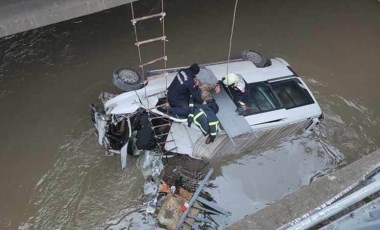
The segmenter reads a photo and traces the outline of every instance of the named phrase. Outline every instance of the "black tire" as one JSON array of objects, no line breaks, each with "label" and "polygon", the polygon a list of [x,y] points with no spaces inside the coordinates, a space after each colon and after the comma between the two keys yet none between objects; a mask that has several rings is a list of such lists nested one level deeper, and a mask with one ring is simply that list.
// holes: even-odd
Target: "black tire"
[{"label": "black tire", "polygon": [[256,67],[261,68],[265,67],[266,62],[267,64],[267,59],[258,52],[253,50],[246,50],[242,51],[241,55],[243,59],[244,60],[251,61]]},{"label": "black tire", "polygon": [[144,86],[143,79],[141,75],[141,74],[134,70],[129,68],[117,68],[113,73],[113,83],[117,88],[126,92],[140,89]]}]

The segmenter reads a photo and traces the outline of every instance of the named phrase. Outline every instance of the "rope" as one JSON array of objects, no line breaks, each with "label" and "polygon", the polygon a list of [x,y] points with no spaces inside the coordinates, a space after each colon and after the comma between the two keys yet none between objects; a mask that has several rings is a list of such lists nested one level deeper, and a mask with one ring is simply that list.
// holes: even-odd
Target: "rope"
[{"label": "rope", "polygon": [[[144,80],[143,84],[145,84],[145,74],[144,67],[142,66],[142,59],[140,46],[138,44],[137,49],[138,47],[139,62],[140,66],[141,66],[143,79]],[[134,31],[136,43],[138,43],[139,39],[138,41],[137,28],[137,23],[133,23],[134,29]],[[132,19],[135,19],[134,11],[133,2],[131,2],[131,7]],[[146,87],[144,87],[145,89],[145,97],[147,98],[147,94]],[[149,109],[149,100],[147,99],[147,105]],[[136,94],[138,98],[139,98],[136,91],[135,92]],[[140,102],[141,104],[141,101]]]},{"label": "rope", "polygon": [[[165,17],[162,17],[162,26],[163,24],[162,36],[165,36]],[[166,40],[167,39],[163,40],[163,48],[164,56],[166,56]],[[164,0],[161,0],[161,3],[162,9],[161,13],[164,13]],[[164,67],[166,73],[167,67],[167,61],[168,60],[164,59]],[[166,77],[166,88],[167,86],[167,75]]]},{"label": "rope", "polygon": [[228,74],[230,58],[231,51],[232,45],[232,40],[234,31],[235,19],[236,13],[238,2],[238,0],[236,0],[235,3],[234,11],[233,16],[232,26],[231,31],[229,43],[229,49],[227,63],[227,73],[225,74]]},{"label": "rope", "polygon": [[[166,36],[165,31],[165,17],[163,17],[161,18],[162,28],[162,36]],[[164,149],[165,144],[163,147],[159,146],[159,147],[161,151],[161,159],[165,153],[166,159],[167,161],[168,159],[167,152],[162,150],[163,149]],[[166,57],[166,37],[163,41],[163,51],[164,55],[162,56]],[[164,70],[165,74],[167,71],[167,60],[165,57],[164,62]],[[164,11],[164,0],[161,0],[161,12],[163,15]],[[166,74],[165,75],[165,88],[167,91],[168,85],[167,74]],[[167,105],[166,110],[166,114],[169,114],[169,108]],[[174,140],[174,138],[172,133],[171,133],[167,135],[172,137],[172,140]],[[168,103],[168,98],[166,94],[166,103]],[[175,141],[174,141],[174,145],[176,149],[177,147]],[[171,127],[171,124],[168,125]],[[166,136],[166,140],[167,142],[167,138]],[[158,142],[157,138],[156,139]],[[170,129],[169,130],[170,132]]]},{"label": "rope", "polygon": [[[165,37],[165,21],[164,4],[164,0],[161,0],[161,12],[162,16],[160,20],[162,24],[162,36]],[[140,67],[142,70],[143,79],[146,80],[145,72],[144,70],[144,66],[142,66],[142,61],[141,50],[139,45],[137,45],[138,49],[138,53],[139,57]],[[136,44],[139,42],[137,32],[137,23],[133,23],[135,36]],[[147,95],[146,86],[145,89],[145,97],[147,101],[147,105],[148,109],[147,111],[150,118],[150,112],[151,112],[149,104],[149,100]],[[166,39],[163,39],[163,49],[164,57],[166,57]],[[132,16],[133,20],[135,20],[133,2],[131,2],[131,6]],[[167,58],[164,58],[164,67],[165,73],[167,72]],[[168,82],[167,75],[166,73],[165,76],[165,87],[167,90],[168,86]],[[156,134],[156,132],[153,128],[154,135],[157,142],[159,141]],[[162,148],[159,146],[161,153],[161,157],[162,157],[164,153]],[[172,133],[167,135],[171,135],[172,139],[174,140]],[[175,141],[174,144],[175,148],[177,148]],[[169,114],[168,108],[167,110],[167,114]],[[153,125],[150,119],[151,126],[152,125],[153,127]],[[136,94],[138,97],[137,93]],[[166,98],[167,100],[167,95]]]},{"label": "rope", "polygon": [[[134,29],[135,38],[136,42],[138,42],[138,38],[137,33],[136,22],[134,25],[133,23]],[[140,65],[142,64],[142,60],[140,47],[138,46],[137,46],[138,48],[138,52]],[[131,2],[131,8],[132,18],[135,19],[134,12],[133,2]]]},{"label": "rope", "polygon": [[[165,31],[165,17],[162,17],[162,26],[163,24],[162,31],[162,36],[166,36]],[[166,40],[167,39],[163,40],[163,48],[164,56],[166,56]],[[167,70],[167,61],[168,60],[164,59],[164,71],[166,74]],[[165,76],[165,88],[167,91],[168,85],[167,73]],[[164,0],[161,0],[162,14],[164,11]],[[166,113],[169,114],[169,109],[168,105],[167,108]],[[168,102],[168,98],[166,93],[166,102]]]}]

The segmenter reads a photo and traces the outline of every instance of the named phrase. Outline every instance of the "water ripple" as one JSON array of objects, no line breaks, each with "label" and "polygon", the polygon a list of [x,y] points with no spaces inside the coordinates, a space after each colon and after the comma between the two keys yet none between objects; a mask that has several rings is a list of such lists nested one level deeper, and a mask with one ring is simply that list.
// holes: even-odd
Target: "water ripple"
[{"label": "water ripple", "polygon": [[126,173],[121,170],[118,163],[118,159],[109,158],[104,155],[102,150],[97,146],[92,129],[61,146],[53,168],[38,182],[31,202],[36,210],[36,214],[20,226],[31,226],[37,229],[73,229],[94,228],[109,225],[114,216],[119,216],[121,211],[133,207],[137,207],[140,201],[137,197],[141,195],[142,181],[142,177],[140,171],[135,167],[132,159]]}]

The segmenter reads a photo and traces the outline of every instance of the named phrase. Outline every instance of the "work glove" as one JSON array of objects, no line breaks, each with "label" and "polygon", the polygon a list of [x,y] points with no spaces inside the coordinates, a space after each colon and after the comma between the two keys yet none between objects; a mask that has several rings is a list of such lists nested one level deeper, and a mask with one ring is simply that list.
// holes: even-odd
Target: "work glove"
[{"label": "work glove", "polygon": [[245,109],[241,107],[240,107],[238,108],[237,108],[236,112],[240,115],[244,115]]}]

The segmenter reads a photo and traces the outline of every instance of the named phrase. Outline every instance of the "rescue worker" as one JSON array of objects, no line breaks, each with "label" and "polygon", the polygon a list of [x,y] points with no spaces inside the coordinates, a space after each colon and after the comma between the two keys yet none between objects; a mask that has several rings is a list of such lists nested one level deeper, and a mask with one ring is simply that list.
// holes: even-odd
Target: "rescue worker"
[{"label": "rescue worker", "polygon": [[151,122],[149,120],[149,116],[147,112],[145,112],[137,116],[134,122],[134,129],[137,130],[136,137],[136,142],[135,142],[137,149],[142,150],[151,150],[155,149],[156,145],[156,140],[154,135],[154,131],[153,131]]},{"label": "rescue worker", "polygon": [[215,114],[215,111],[211,110],[213,109],[207,105],[203,104],[194,104],[191,102],[189,106],[190,108],[190,112],[188,118],[188,127],[191,127],[191,123],[195,123],[205,136],[209,135],[206,139],[205,143],[208,144],[214,141],[217,133],[219,129],[219,122]]},{"label": "rescue worker", "polygon": [[217,82],[216,84],[202,83],[197,79],[194,79],[195,85],[200,91],[201,96],[202,104],[207,104],[215,113],[216,114],[219,110],[219,108],[214,99],[213,96],[214,93],[220,93],[221,89],[219,84]]},{"label": "rescue worker", "polygon": [[168,101],[171,107],[169,111],[172,113],[181,117],[186,117],[189,113],[189,104],[190,96],[192,96],[194,101],[198,103],[202,103],[201,102],[200,92],[196,88],[194,83],[194,79],[200,70],[198,64],[194,63],[188,68],[179,70],[176,76],[168,88],[167,97],[168,95]]},{"label": "rescue worker", "polygon": [[232,95],[231,95],[235,103],[238,107],[238,111],[244,113],[248,108],[249,94],[249,90],[248,85],[245,81],[241,76],[234,73],[228,73],[222,80],[223,84],[227,87],[228,87],[229,91]]}]

